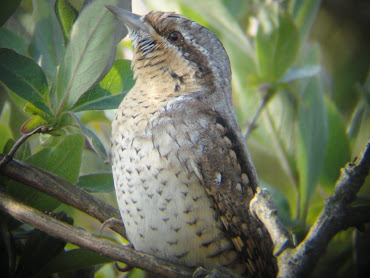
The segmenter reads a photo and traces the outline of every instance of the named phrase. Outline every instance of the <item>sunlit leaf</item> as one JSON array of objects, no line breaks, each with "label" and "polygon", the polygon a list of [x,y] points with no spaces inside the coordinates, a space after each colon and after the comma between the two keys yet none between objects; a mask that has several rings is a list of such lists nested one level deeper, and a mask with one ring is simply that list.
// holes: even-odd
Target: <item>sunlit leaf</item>
[{"label": "sunlit leaf", "polygon": [[115,61],[113,66],[109,73],[106,75],[102,81],[84,94],[80,98],[75,104],[72,110],[76,111],[95,110],[116,109],[121,102],[127,91],[131,89],[134,84],[133,75],[131,68],[131,62],[129,61],[119,59]]},{"label": "sunlit leaf", "polygon": [[108,4],[128,9],[128,4],[125,4],[126,1],[112,0],[107,1],[97,0],[86,5],[80,13],[72,28],[70,35],[70,40],[64,57],[58,70],[56,84],[56,98],[58,109],[57,115],[71,108],[83,94],[105,75],[110,68],[114,61],[116,45],[123,37],[126,30],[122,22],[116,20],[114,15],[104,6]]},{"label": "sunlit leaf", "polygon": [[24,99],[30,102],[41,110],[51,115],[53,115],[49,107],[48,98],[48,86],[46,77],[43,71],[32,59],[18,54],[14,50],[4,49],[0,49],[0,80],[8,87],[18,95]]},{"label": "sunlit leaf", "polygon": [[111,69],[108,73],[100,83],[102,88],[108,90],[112,95],[120,93],[124,91],[128,91],[134,86],[135,82],[133,78],[133,72],[131,69],[131,60],[116,59]]},{"label": "sunlit leaf", "polygon": [[56,0],[55,5],[55,12],[61,28],[63,33],[64,40],[66,45],[74,22],[78,15],[78,11],[67,1],[69,0]]},{"label": "sunlit leaf", "polygon": [[22,126],[20,130],[22,134],[26,134],[31,132],[37,128],[41,126],[43,126],[47,125],[47,121],[45,119],[38,115],[35,115],[27,120]]}]

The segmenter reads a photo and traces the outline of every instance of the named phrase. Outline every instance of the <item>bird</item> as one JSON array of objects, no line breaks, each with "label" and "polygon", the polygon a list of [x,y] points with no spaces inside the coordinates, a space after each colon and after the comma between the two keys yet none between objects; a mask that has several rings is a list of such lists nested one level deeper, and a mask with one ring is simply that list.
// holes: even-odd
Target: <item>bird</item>
[{"label": "bird", "polygon": [[206,269],[224,269],[240,277],[276,277],[277,272],[276,259],[273,255],[273,244],[265,227],[250,211],[249,204],[257,190],[258,180],[250,155],[243,139],[232,102],[231,69],[229,58],[222,44],[210,30],[185,16],[171,12],[151,12],[141,16],[117,7],[106,6],[127,28],[134,52],[131,66],[134,73],[135,84],[120,104],[112,121],[111,149],[110,154],[117,202],[128,239],[134,249],[195,270],[199,267]]}]

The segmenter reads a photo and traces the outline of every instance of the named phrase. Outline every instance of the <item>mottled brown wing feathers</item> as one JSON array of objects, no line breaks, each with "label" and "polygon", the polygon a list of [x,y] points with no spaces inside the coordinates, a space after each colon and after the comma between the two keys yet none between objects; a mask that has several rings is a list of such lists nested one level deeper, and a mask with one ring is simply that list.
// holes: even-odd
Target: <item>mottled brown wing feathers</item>
[{"label": "mottled brown wing feathers", "polygon": [[245,151],[244,147],[239,145],[238,136],[218,113],[209,109],[199,107],[197,120],[210,123],[205,129],[203,138],[201,141],[203,151],[197,162],[199,166],[204,186],[211,199],[213,199],[220,218],[224,225],[226,231],[247,267],[247,273],[248,277],[275,277],[277,272],[276,264],[276,260],[273,256],[273,246],[269,234],[260,221],[251,216],[249,209],[249,204],[254,195],[256,185],[252,186],[249,182],[247,164],[243,158],[247,156],[241,152]]}]

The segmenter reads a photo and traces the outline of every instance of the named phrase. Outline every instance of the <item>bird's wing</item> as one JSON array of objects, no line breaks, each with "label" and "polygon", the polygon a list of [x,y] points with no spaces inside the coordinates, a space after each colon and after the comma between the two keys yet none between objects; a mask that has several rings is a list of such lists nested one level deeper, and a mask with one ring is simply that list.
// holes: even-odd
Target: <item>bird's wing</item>
[{"label": "bird's wing", "polygon": [[193,169],[197,167],[195,171],[209,196],[215,202],[215,207],[228,235],[247,265],[249,277],[276,277],[276,261],[273,255],[273,246],[270,236],[262,223],[251,215],[249,208],[249,204],[254,195],[256,185],[252,186],[248,177],[249,170],[248,165],[245,161],[245,147],[240,145],[241,141],[237,134],[220,114],[200,103],[190,103],[172,108],[176,111],[171,116],[175,122],[183,122],[188,128],[189,138],[194,142],[194,156]]}]

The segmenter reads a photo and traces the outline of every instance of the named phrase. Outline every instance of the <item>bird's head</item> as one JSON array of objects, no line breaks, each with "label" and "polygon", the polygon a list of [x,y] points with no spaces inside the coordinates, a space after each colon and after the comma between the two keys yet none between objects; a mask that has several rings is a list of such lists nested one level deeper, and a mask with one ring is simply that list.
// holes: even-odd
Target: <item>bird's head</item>
[{"label": "bird's head", "polygon": [[127,26],[134,49],[134,56],[132,66],[134,71],[134,75],[137,81],[150,83],[155,81],[172,83],[174,92],[182,93],[202,89],[208,88],[210,92],[221,91],[226,91],[231,92],[230,82],[231,78],[231,72],[229,59],[221,43],[211,31],[199,24],[179,14],[164,12],[151,12],[144,16],[140,16],[116,7],[106,6],[120,20]]}]

